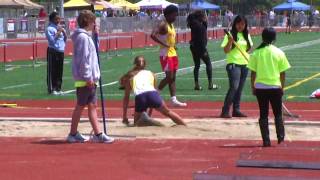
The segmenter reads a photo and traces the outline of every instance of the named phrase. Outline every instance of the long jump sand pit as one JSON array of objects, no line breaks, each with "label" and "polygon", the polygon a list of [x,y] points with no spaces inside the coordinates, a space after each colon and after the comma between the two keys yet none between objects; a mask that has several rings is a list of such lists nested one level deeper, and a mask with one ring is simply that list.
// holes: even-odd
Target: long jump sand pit
[{"label": "long jump sand pit", "polygon": [[[186,119],[188,127],[182,126],[175,126],[169,119],[157,119],[166,126],[162,127],[127,127],[121,123],[120,119],[113,119],[107,122],[107,130],[108,134],[117,138],[141,138],[164,139],[232,139],[255,140],[260,140],[261,138],[257,119],[248,118],[240,119],[234,119],[227,120],[216,118],[204,119],[199,120],[195,119]],[[56,121],[48,120],[35,120],[11,119],[9,120],[0,120],[0,136],[11,137],[51,137],[62,139],[66,137],[69,131],[70,125],[70,119]],[[285,122],[286,140],[293,141],[303,140],[308,141],[320,141],[320,123],[315,121],[292,121],[294,120]],[[82,120],[78,127],[80,132],[88,135],[91,131],[90,123],[86,120]],[[271,139],[276,140],[276,135],[273,120],[269,120],[269,123]]]}]

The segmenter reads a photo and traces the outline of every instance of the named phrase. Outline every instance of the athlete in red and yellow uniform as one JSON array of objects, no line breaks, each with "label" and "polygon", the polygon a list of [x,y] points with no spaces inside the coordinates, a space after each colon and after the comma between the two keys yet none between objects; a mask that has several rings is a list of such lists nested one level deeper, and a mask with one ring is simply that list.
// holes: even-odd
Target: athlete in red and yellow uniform
[{"label": "athlete in red and yellow uniform", "polygon": [[165,20],[159,23],[159,25],[152,31],[151,37],[154,41],[160,44],[160,61],[162,68],[166,75],[166,77],[159,83],[158,89],[161,90],[168,84],[171,97],[171,101],[172,105],[177,106],[185,106],[188,104],[179,102],[176,97],[176,86],[175,82],[176,78],[176,72],[178,68],[179,63],[176,50],[176,32],[173,25],[175,21],[178,14],[178,9],[175,5],[170,5],[165,8],[164,13]]},{"label": "athlete in red and yellow uniform", "polygon": [[176,48],[175,50],[176,38],[176,32],[174,27],[173,24],[170,24],[166,22],[167,30],[167,34],[163,35],[160,35],[159,38],[161,41],[166,43],[169,47],[164,46],[160,44],[160,61],[162,68],[162,69],[164,72],[168,71],[173,72],[171,71],[176,71],[178,70],[179,62],[177,55]]}]

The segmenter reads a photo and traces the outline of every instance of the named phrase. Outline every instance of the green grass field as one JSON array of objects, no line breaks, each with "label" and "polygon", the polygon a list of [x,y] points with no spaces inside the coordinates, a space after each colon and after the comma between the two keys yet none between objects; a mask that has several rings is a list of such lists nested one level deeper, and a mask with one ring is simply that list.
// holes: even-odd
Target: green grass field
[{"label": "green grass field", "polygon": [[[73,90],[73,81],[71,73],[71,57],[67,57],[65,61],[63,81],[63,91],[70,92],[62,96],[58,96],[48,95],[46,89],[46,66],[45,61],[38,61],[33,69],[32,62],[30,61],[13,62],[6,65],[6,72],[2,64],[1,72],[0,99],[4,100],[27,99],[74,99],[75,97]],[[177,82],[177,95],[181,100],[216,101],[223,101],[225,95],[228,88],[228,81],[224,61],[225,55],[223,51],[220,47],[221,40],[208,42],[208,48],[211,58],[214,63],[214,80],[221,88],[214,91],[206,90],[207,84],[206,74],[203,65],[200,77],[200,81],[204,91],[194,91],[193,74],[193,64],[192,57],[187,44],[178,46],[178,50],[180,61],[180,68],[185,68],[178,73]],[[305,79],[320,72],[320,53],[319,49],[320,41],[320,33],[309,32],[311,33],[294,33],[290,35],[279,33],[276,46],[281,47],[285,47],[285,51],[292,67],[287,73],[287,79],[286,84],[289,86]],[[108,85],[104,86],[104,92],[106,100],[111,99],[121,99],[123,94],[118,88],[119,84],[115,83],[119,78],[123,74],[132,67],[132,60],[137,55],[143,55],[147,58],[148,68],[154,72],[161,72],[158,55],[158,47],[152,47],[152,48],[128,50],[119,51],[116,57],[114,52],[101,54],[102,72],[103,83]],[[286,91],[285,99],[292,101],[311,101],[308,97],[315,89],[319,88],[320,76],[318,76],[292,88]],[[250,76],[249,74],[243,96],[243,101],[255,101],[255,97],[251,95],[250,88]],[[161,93],[165,100],[169,98],[168,87]],[[260,37],[253,37],[255,48],[260,44]]]}]

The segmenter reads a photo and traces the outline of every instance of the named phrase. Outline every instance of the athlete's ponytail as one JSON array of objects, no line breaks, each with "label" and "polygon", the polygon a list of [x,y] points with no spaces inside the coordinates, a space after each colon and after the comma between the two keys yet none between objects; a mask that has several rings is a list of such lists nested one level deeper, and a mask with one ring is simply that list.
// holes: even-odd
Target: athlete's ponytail
[{"label": "athlete's ponytail", "polygon": [[141,70],[145,68],[146,64],[146,62],[144,56],[137,56],[136,58],[135,56],[134,63],[135,67],[133,69],[137,70]]},{"label": "athlete's ponytail", "polygon": [[120,78],[120,84],[123,88],[127,82],[140,71],[144,69],[145,69],[146,63],[144,56],[136,56],[133,63],[134,67],[130,70],[124,75]]}]

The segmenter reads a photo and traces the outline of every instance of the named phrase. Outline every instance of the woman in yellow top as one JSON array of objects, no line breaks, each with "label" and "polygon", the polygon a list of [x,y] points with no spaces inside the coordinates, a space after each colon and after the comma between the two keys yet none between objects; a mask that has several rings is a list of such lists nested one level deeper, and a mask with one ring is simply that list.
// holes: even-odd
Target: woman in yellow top
[{"label": "woman in yellow top", "polygon": [[240,103],[242,90],[244,86],[246,79],[248,73],[247,64],[248,63],[246,59],[237,48],[233,45],[233,41],[237,42],[237,43],[242,50],[242,52],[246,52],[250,51],[250,50],[253,45],[250,34],[249,34],[247,25],[247,21],[245,17],[238,15],[235,19],[232,26],[231,33],[232,37],[225,36],[221,46],[224,50],[227,56],[227,64],[226,69],[228,74],[229,82],[229,89],[225,98],[224,103],[220,117],[225,118],[231,118],[229,113],[231,104],[233,104],[233,110],[232,117],[245,117],[247,116],[240,111]]},{"label": "woman in yellow top", "polygon": [[262,38],[263,42],[254,52],[251,57],[248,66],[248,68],[252,71],[251,76],[251,83],[253,94],[256,95],[258,101],[260,112],[259,124],[263,141],[263,146],[267,147],[271,146],[269,135],[268,120],[269,102],[270,102],[273,112],[275,118],[275,122],[278,144],[285,140],[284,139],[285,134],[283,121],[282,116],[282,103],[283,89],[285,82],[285,71],[291,67],[283,51],[271,44],[276,40],[276,31],[272,28],[265,28],[262,33]]}]

